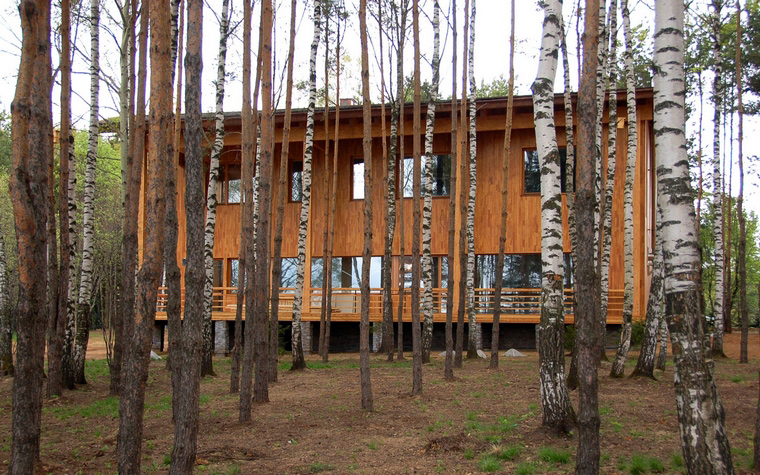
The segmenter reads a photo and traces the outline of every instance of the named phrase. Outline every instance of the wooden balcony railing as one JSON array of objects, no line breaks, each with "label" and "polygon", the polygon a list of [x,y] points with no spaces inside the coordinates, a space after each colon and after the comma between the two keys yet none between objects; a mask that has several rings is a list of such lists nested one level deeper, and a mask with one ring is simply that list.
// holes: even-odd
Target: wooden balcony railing
[{"label": "wooden balcony railing", "polygon": [[[541,288],[509,288],[502,291],[500,302],[503,315],[540,315]],[[333,288],[331,298],[332,312],[346,315],[361,314],[361,291],[357,288]],[[212,298],[212,312],[234,313],[237,305],[237,287],[214,287]],[[474,291],[474,309],[476,314],[492,314],[495,305],[494,288],[479,288]],[[433,288],[433,314],[446,314],[449,299],[447,288]],[[315,312],[322,308],[323,293],[321,288],[312,288],[309,296],[304,297],[304,313]],[[608,316],[622,316],[623,298],[623,290],[609,290]],[[292,310],[295,288],[280,288],[279,314],[290,314]],[[370,315],[382,315],[382,289],[373,287],[370,291]],[[564,295],[565,315],[573,315],[573,289],[565,289]],[[160,287],[158,293],[157,312],[166,312],[167,287]],[[410,288],[403,291],[403,314],[411,314],[412,304]],[[394,313],[398,310],[399,296],[398,288],[394,288],[391,292]],[[181,292],[181,304],[184,309],[185,293],[184,287]],[[420,297],[422,301],[423,293],[421,289]]]}]

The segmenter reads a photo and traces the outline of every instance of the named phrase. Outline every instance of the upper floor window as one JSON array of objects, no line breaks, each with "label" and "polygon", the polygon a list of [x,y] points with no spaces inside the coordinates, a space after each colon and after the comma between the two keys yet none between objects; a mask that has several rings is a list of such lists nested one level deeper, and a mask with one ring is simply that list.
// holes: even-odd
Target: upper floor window
[{"label": "upper floor window", "polygon": [[[440,155],[432,155],[432,196],[447,196],[450,194],[451,158],[450,154]],[[403,198],[408,198],[413,197],[413,159],[407,156],[404,160],[404,175],[402,181]],[[421,162],[421,171],[422,175],[421,184],[421,194],[424,194],[425,182],[424,168],[425,164],[425,157],[423,156]]]},{"label": "upper floor window", "polygon": [[292,161],[290,164],[289,178],[290,200],[292,202],[298,202],[302,201],[303,193],[303,161]]},{"label": "upper floor window", "polygon": [[[541,189],[541,166],[537,150],[524,150],[524,193],[540,193]],[[561,190],[562,194],[566,192],[566,148],[559,148],[560,160],[560,170]],[[573,178],[573,185],[575,182],[575,178]]]},{"label": "upper floor window", "polygon": [[352,159],[352,167],[351,174],[352,172],[351,191],[351,199],[356,200],[364,199],[364,159]]},{"label": "upper floor window", "polygon": [[241,186],[241,168],[240,164],[220,164],[219,169],[219,175],[217,183],[217,195],[218,203],[223,204],[237,204],[241,202],[242,193]]}]

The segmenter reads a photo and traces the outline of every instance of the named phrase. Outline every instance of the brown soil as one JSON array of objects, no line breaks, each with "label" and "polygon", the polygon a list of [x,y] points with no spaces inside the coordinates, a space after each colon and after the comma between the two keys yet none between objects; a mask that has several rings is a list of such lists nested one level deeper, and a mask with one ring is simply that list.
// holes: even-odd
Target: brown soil
[{"label": "brown soil", "polygon": [[[499,370],[489,370],[486,360],[466,361],[455,382],[443,381],[443,358],[435,356],[433,363],[424,367],[424,395],[410,397],[411,371],[409,361],[387,364],[381,356],[372,356],[372,378],[375,412],[361,412],[357,354],[332,355],[329,367],[321,367],[314,356],[307,358],[313,368],[302,372],[280,371],[280,381],[270,388],[270,404],[254,406],[252,423],[238,424],[238,396],[228,394],[230,368],[228,357],[215,360],[216,377],[202,380],[201,419],[197,473],[290,474],[305,473],[479,473],[482,456],[515,446],[514,459],[500,461],[500,473],[557,473],[573,473],[576,437],[557,437],[542,430],[536,352],[526,352],[526,358],[502,358]],[[639,379],[609,379],[610,364],[605,362],[600,371],[600,400],[602,443],[602,473],[631,473],[632,456],[643,456],[649,469],[667,473],[679,472],[680,445],[674,399],[672,365],[655,381]],[[89,384],[43,404],[42,473],[116,473],[117,399],[107,397],[108,375],[103,361],[88,362]],[[739,334],[727,335],[726,349],[729,359],[716,362],[716,376],[726,413],[726,423],[738,472],[749,473],[758,389],[758,367],[760,352],[757,333],[750,334],[750,365],[737,364]],[[173,435],[170,382],[163,362],[152,362],[147,394],[142,466],[145,473],[167,473]],[[2,378],[0,386],[0,442],[0,471],[7,470],[10,448],[11,378]],[[92,335],[89,355],[102,359],[104,354],[101,336]],[[551,458],[545,449],[554,448],[555,461],[544,460]],[[629,358],[628,374],[636,361]],[[577,408],[577,391],[572,397]]]}]

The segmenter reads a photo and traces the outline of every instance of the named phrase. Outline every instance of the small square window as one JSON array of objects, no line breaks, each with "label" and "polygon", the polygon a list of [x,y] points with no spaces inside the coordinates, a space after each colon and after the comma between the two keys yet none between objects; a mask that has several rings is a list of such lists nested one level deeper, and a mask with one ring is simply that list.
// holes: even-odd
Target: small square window
[{"label": "small square window", "polygon": [[[432,196],[450,196],[451,158],[451,154],[432,155]],[[407,156],[404,160],[404,165],[402,185],[403,197],[408,198],[413,197],[413,158]],[[425,185],[425,177],[424,173],[425,161],[424,155],[421,159],[421,171],[422,175],[421,182],[421,195],[424,195]]]},{"label": "small square window", "polygon": [[[526,150],[524,153],[524,193],[541,193],[541,166],[537,150],[533,150]],[[565,148],[559,148],[560,160],[560,170],[561,190],[562,194],[566,192],[566,161],[567,157]],[[575,177],[573,177],[573,186],[575,183]]]}]

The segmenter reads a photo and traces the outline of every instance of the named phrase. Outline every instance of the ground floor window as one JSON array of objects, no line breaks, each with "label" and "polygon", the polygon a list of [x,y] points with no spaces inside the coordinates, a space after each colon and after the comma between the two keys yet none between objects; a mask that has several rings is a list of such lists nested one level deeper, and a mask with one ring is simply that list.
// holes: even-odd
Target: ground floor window
[{"label": "ground floor window", "polygon": [[[448,260],[447,256],[432,256],[432,288],[439,288],[447,286],[448,272]],[[413,261],[412,256],[405,256],[403,261],[404,281],[404,288],[411,288],[412,284],[412,277]],[[422,280],[423,275],[422,258],[420,261],[420,288],[424,287]]]},{"label": "ground floor window", "polygon": [[[363,257],[334,257],[332,260],[331,281],[332,288],[360,288],[361,284],[362,266]],[[382,286],[382,262],[383,258],[379,256],[372,256],[370,262],[370,288],[378,288]],[[321,288],[323,285],[324,263],[324,258],[312,258],[311,282],[312,288]]]},{"label": "ground floor window", "polygon": [[[507,254],[504,259],[503,280],[503,288],[541,288],[541,277],[542,267],[540,254]],[[490,254],[476,256],[476,288],[493,288],[495,284],[497,255]],[[564,253],[564,286],[568,288],[573,286],[573,265],[571,253]]]}]

